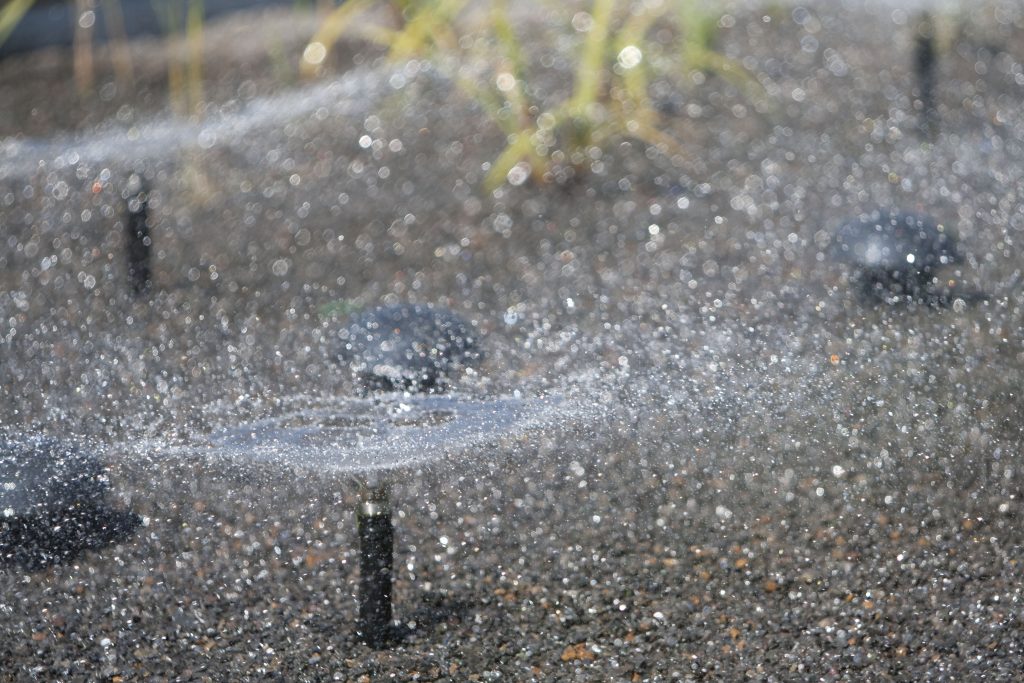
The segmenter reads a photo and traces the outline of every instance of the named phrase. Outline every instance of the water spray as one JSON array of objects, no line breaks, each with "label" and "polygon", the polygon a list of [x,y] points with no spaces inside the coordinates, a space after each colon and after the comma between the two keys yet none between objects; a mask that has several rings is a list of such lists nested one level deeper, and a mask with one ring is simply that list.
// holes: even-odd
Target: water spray
[{"label": "water spray", "polygon": [[[453,312],[426,306],[398,305],[377,308],[356,317],[343,332],[344,347],[339,355],[349,363],[361,391],[436,393],[446,390],[449,371],[454,367],[480,358],[475,334],[472,327]],[[375,648],[387,647],[398,634],[392,622],[392,597],[394,532],[389,500],[389,490],[386,484],[367,482],[356,513],[360,550],[359,617],[357,634],[364,643]]]},{"label": "water spray", "polygon": [[429,306],[407,305],[382,307],[356,315],[337,335],[337,356],[350,369],[357,396],[310,402],[304,397],[298,409],[225,429],[208,436],[205,445],[230,458],[253,462],[264,462],[343,475],[357,483],[359,496],[355,511],[360,573],[357,592],[358,617],[354,637],[373,648],[386,649],[401,639],[406,629],[393,619],[394,537],[390,487],[395,473],[425,466],[502,436],[539,428],[553,420],[551,410],[563,402],[559,396],[474,398],[445,392],[454,374],[481,359],[478,336],[472,325],[450,311]]},{"label": "water spray", "polygon": [[137,528],[141,520],[134,513],[109,506],[105,499],[110,486],[105,469],[92,451],[73,442],[36,434],[26,434],[4,429],[0,431],[0,565],[16,564],[30,570],[41,569],[53,564],[71,561],[81,552],[124,540]]},{"label": "water spray", "polygon": [[521,434],[570,419],[563,410],[571,408],[560,396],[474,398],[434,392],[377,393],[367,397],[334,397],[324,402],[303,397],[301,406],[287,413],[229,427],[206,437],[204,447],[233,460],[264,463],[342,476],[358,485],[358,502],[355,511],[360,573],[357,590],[358,617],[354,637],[379,650],[399,641],[407,629],[393,621],[392,592],[394,545],[390,487],[398,473],[420,470],[450,457],[462,457],[478,446],[493,443],[495,438]]}]

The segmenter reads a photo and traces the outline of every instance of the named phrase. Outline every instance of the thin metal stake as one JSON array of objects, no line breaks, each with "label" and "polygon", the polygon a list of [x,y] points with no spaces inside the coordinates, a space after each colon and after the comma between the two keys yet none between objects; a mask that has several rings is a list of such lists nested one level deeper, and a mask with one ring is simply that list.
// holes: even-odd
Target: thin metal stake
[{"label": "thin metal stake", "polygon": [[393,528],[387,488],[382,485],[368,490],[359,504],[357,519],[360,548],[360,579],[358,635],[367,645],[377,648],[385,647],[391,642],[394,632],[392,617]]}]

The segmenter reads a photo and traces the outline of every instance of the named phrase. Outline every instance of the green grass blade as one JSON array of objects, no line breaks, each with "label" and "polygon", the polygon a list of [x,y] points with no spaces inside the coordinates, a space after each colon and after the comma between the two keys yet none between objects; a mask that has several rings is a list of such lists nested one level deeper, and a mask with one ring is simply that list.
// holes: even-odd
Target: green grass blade
[{"label": "green grass blade", "polygon": [[714,44],[718,36],[718,21],[716,17],[701,8],[696,0],[680,0],[677,18],[680,54],[684,67],[690,70],[699,70],[709,54],[714,54]]},{"label": "green grass blade", "polygon": [[427,47],[440,37],[451,32],[450,27],[451,22],[469,0],[436,0],[420,5],[411,16],[404,27],[398,34],[391,48],[391,58],[402,59],[415,55],[421,55]]},{"label": "green grass blade", "polygon": [[10,0],[0,11],[0,46],[6,41],[12,32],[34,3],[35,0]]},{"label": "green grass blade", "polygon": [[494,162],[484,181],[484,187],[489,193],[506,181],[508,174],[515,165],[524,160],[530,161],[534,176],[542,174],[547,165],[545,160],[539,157],[534,150],[534,136],[537,132],[536,129],[529,129],[518,133]]},{"label": "green grass blade", "polygon": [[489,88],[480,86],[476,80],[466,77],[458,77],[457,82],[458,86],[466,95],[480,106],[485,112],[502,130],[507,135],[512,135],[520,132],[515,123],[515,119],[510,114],[503,100]]},{"label": "green grass blade", "polygon": [[[327,55],[340,38],[348,29],[356,16],[368,9],[374,0],[346,0],[329,14],[324,20],[305,48],[300,66],[300,71],[303,76],[311,76],[325,59]],[[311,60],[311,55],[318,58]]]},{"label": "green grass blade", "polygon": [[630,119],[625,127],[629,132],[630,136],[655,147],[661,148],[671,154],[688,158],[689,156],[681,143],[649,122],[648,116],[638,116]]},{"label": "green grass blade", "polygon": [[203,42],[204,0],[189,0],[187,14],[186,35],[188,58],[187,71],[189,100],[188,107],[193,113],[197,113],[203,101],[203,81],[202,77],[203,67]]},{"label": "green grass blade", "polygon": [[[619,34],[615,46],[616,55],[621,54],[627,47],[634,46],[642,50],[650,48],[650,43],[645,40],[647,33],[651,26],[664,12],[665,3],[654,10],[645,8],[640,12],[630,15]],[[649,54],[643,53],[642,62],[632,68],[624,69],[621,79],[626,91],[628,101],[635,107],[642,107],[648,102],[649,70]]]},{"label": "green grass blade", "polygon": [[612,15],[615,0],[595,0],[592,15],[592,25],[585,39],[581,56],[577,69],[571,106],[578,114],[583,114],[590,104],[598,99],[602,80],[606,70],[604,66],[605,54]]},{"label": "green grass blade", "polygon": [[522,57],[521,44],[516,35],[509,19],[506,0],[493,0],[491,16],[491,26],[499,45],[504,51],[505,57],[513,66],[513,74],[518,81],[525,76],[525,63]]}]

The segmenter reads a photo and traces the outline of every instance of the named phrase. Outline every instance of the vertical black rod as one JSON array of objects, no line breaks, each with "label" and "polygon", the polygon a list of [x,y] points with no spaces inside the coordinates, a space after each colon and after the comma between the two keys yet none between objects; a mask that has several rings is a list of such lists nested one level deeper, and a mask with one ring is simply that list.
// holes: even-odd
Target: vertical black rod
[{"label": "vertical black rod", "polygon": [[151,284],[151,242],[148,205],[148,191],[140,174],[133,173],[129,178],[124,195],[127,205],[125,225],[126,229],[126,249],[129,280],[133,293],[138,296],[147,292]]},{"label": "vertical black rod", "polygon": [[932,140],[937,132],[938,116],[935,96],[937,53],[935,42],[935,27],[929,12],[922,12],[916,24],[913,60],[913,69],[917,87],[917,93],[921,108],[918,127],[925,139]]},{"label": "vertical black rod", "polygon": [[392,577],[393,555],[393,526],[387,497],[378,490],[371,498],[362,502],[358,510],[357,519],[360,548],[360,579],[358,635],[370,647],[380,648],[388,645],[392,635]]}]

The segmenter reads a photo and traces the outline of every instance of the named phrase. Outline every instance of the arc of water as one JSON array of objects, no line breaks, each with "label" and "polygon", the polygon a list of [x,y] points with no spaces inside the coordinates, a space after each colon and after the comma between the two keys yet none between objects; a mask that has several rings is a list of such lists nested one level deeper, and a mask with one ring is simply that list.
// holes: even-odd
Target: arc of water
[{"label": "arc of water", "polygon": [[354,116],[367,114],[387,90],[391,67],[359,67],[333,81],[313,84],[296,90],[238,105],[228,105],[206,120],[198,122],[168,116],[160,117],[148,123],[131,126],[112,125],[90,133],[56,135],[51,138],[0,138],[0,180],[26,178],[44,169],[60,170],[83,163],[100,164],[127,160],[140,165],[149,160],[166,158],[169,150],[179,153],[183,149],[193,148],[208,149],[219,144],[241,144],[256,131],[277,127],[299,118],[324,112],[335,115]]}]

